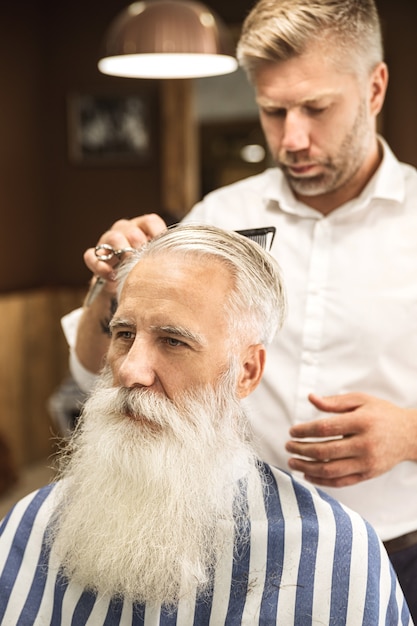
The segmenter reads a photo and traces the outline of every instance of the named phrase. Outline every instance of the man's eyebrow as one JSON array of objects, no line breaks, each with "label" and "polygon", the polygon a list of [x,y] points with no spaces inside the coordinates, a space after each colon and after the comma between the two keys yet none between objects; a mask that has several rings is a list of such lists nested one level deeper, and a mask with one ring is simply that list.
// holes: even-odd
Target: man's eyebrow
[{"label": "man's eyebrow", "polygon": [[332,90],[327,90],[318,93],[311,97],[307,97],[303,99],[300,100],[300,104],[308,105],[309,104],[313,104],[324,99],[338,97],[336,96],[340,93],[338,91]]},{"label": "man's eyebrow", "polygon": [[[154,333],[161,332],[183,339],[190,341],[198,345],[203,346],[207,343],[203,335],[194,332],[183,326],[166,324],[164,325],[152,325],[149,330]],[[110,323],[109,327],[112,332],[118,328],[129,328],[136,332],[136,323],[129,318],[113,318]]]},{"label": "man's eyebrow", "polygon": [[[317,93],[312,96],[308,96],[299,100],[295,104],[298,106],[305,106],[310,104],[314,104],[323,99],[330,97],[330,98],[338,96],[338,91],[332,90],[324,90]],[[264,97],[260,96],[255,100],[259,106],[275,108],[286,108],[289,103],[276,101],[272,98]]]},{"label": "man's eyebrow", "polygon": [[126,318],[117,318],[113,317],[109,324],[109,328],[112,332],[115,328],[120,327],[124,327],[135,328],[135,323],[130,320]]},{"label": "man's eyebrow", "polygon": [[205,338],[199,333],[195,333],[189,329],[185,327],[176,325],[156,325],[151,327],[152,332],[163,332],[173,336],[188,340],[192,342],[201,346],[205,346],[206,342]]}]

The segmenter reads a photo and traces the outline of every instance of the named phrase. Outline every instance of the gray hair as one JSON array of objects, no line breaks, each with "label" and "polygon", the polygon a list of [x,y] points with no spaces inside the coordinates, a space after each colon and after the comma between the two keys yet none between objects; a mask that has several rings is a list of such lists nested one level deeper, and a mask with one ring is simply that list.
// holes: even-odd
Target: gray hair
[{"label": "gray hair", "polygon": [[247,339],[254,343],[270,343],[283,322],[286,309],[286,301],[280,269],[275,259],[258,244],[239,234],[212,226],[180,225],[168,229],[133,254],[121,265],[118,273],[119,285],[119,297],[126,279],[132,269],[141,259],[158,256],[166,253],[197,258],[212,258],[226,266],[234,282],[234,286],[225,303],[225,307],[229,320],[231,342]]},{"label": "gray hair", "polygon": [[244,21],[241,35],[237,48],[237,56],[240,64],[245,70],[250,80],[254,82],[257,68],[267,63],[286,60],[303,54],[310,43],[321,41],[326,47],[326,55],[339,66],[348,64],[349,69],[362,73],[370,73],[383,58],[383,48],[380,22],[374,0],[260,0],[253,8]]}]

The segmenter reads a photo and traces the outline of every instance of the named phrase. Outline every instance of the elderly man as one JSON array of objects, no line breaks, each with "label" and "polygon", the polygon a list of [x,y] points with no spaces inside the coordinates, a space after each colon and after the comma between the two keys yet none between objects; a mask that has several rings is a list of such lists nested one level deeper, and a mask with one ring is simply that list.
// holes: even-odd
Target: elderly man
[{"label": "elderly man", "polygon": [[341,624],[345,625],[412,624],[408,609],[388,557],[372,528],[360,517],[315,488],[296,482],[289,474],[260,462],[252,450],[247,418],[240,404],[257,386],[264,370],[266,350],[282,321],[285,307],[281,277],[275,261],[257,244],[240,235],[212,227],[182,226],[166,231],[128,259],[120,271],[118,307],[111,322],[111,341],[105,368],[97,386],[87,402],[58,483],[45,488],[21,501],[4,521],[1,530],[0,622],[6,624],[148,625],[297,624]]}]

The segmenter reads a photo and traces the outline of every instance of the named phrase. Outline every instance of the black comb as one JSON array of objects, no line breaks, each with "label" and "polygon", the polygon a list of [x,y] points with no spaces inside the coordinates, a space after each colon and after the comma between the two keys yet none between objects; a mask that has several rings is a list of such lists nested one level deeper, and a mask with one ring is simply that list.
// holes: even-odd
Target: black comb
[{"label": "black comb", "polygon": [[272,226],[268,227],[265,227],[249,229],[239,230],[236,231],[237,233],[247,237],[252,240],[259,244],[263,249],[270,251],[276,232],[276,228]]}]

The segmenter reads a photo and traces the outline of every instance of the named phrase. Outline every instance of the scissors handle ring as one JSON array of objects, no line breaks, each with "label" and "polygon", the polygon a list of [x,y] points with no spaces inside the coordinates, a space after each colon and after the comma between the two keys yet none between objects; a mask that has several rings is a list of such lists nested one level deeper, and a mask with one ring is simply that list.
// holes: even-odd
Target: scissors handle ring
[{"label": "scissors handle ring", "polygon": [[131,253],[136,252],[134,248],[129,247],[118,249],[117,250],[109,244],[104,243],[96,246],[95,249],[95,254],[98,260],[103,261],[110,261],[115,255],[120,261],[123,254],[127,253]]}]

